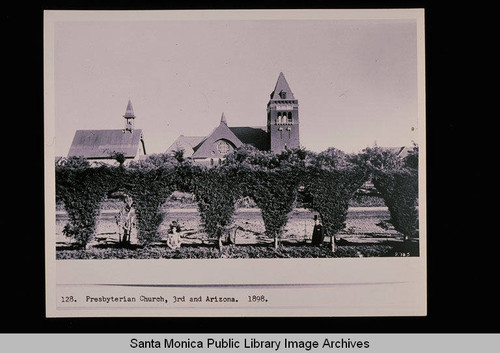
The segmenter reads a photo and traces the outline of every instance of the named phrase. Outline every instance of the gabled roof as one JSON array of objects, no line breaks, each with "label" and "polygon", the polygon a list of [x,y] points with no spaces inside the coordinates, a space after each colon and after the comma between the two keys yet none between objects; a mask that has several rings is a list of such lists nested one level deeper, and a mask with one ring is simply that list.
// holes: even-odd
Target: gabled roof
[{"label": "gabled roof", "polygon": [[[280,100],[285,99],[290,100],[294,100],[295,98],[282,72],[280,72],[274,91],[272,92],[270,96],[271,100]],[[280,95],[281,91],[282,92],[286,93],[286,98],[282,98]]]},{"label": "gabled roof", "polygon": [[175,151],[182,150],[184,151],[184,157],[191,157],[195,150],[195,147],[201,143],[205,138],[204,136],[187,136],[181,135],[173,142],[167,150],[166,153],[171,153]]},{"label": "gabled roof", "polygon": [[230,127],[230,129],[243,144],[251,145],[262,151],[265,151],[269,150],[269,135],[267,134],[266,127]]},{"label": "gabled roof", "polygon": [[88,159],[105,159],[110,158],[113,153],[123,153],[126,158],[135,158],[138,152],[140,143],[142,143],[142,129],[137,129],[129,131],[118,129],[112,130],[77,130],[67,157],[84,157]]},{"label": "gabled roof", "polygon": [[217,151],[214,151],[214,143],[219,140],[225,140],[231,143],[234,148],[238,148],[243,144],[235,134],[231,130],[226,124],[226,121],[221,119],[221,121],[218,127],[214,129],[212,133],[206,137],[203,141],[194,148],[193,158],[199,158],[220,157]]}]

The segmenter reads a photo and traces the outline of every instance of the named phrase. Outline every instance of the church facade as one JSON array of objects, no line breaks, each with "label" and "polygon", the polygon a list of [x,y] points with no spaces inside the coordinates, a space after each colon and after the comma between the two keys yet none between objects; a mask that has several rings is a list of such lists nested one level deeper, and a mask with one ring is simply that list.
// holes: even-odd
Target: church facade
[{"label": "church facade", "polygon": [[270,95],[270,99],[267,105],[267,125],[256,127],[229,127],[223,112],[219,124],[208,136],[180,136],[171,144],[165,153],[173,153],[180,150],[184,151],[184,156],[200,163],[207,164],[213,164],[224,159],[227,154],[244,144],[251,145],[262,151],[269,151],[273,153],[279,153],[287,149],[292,149],[300,147],[298,101],[295,97],[283,73],[281,71],[274,89]]}]

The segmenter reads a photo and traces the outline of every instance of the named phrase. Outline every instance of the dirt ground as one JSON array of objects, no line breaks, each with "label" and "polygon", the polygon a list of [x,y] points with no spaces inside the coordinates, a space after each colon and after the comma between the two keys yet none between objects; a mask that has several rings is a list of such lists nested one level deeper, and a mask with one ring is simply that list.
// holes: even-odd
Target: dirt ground
[{"label": "dirt ground", "polygon": [[[375,243],[390,240],[401,240],[403,236],[383,221],[389,220],[389,213],[386,207],[350,207],[345,228],[338,236],[352,243]],[[172,208],[165,211],[165,217],[160,229],[164,239],[172,221],[177,221],[181,228],[180,236],[182,244],[203,244],[209,242],[202,228],[199,214],[195,208]],[[260,210],[255,208],[239,208],[236,213],[232,227],[236,234],[236,244],[262,244],[273,242],[265,234],[265,229]],[[313,219],[314,213],[305,209],[294,209],[291,214],[282,239],[291,243],[296,242],[310,242],[314,223]],[[119,229],[115,221],[117,209],[102,209],[98,222],[96,234],[90,245],[115,243],[118,239]],[[62,230],[69,219],[64,211],[59,209],[56,213],[56,241],[58,246],[69,245],[72,241],[63,235]],[[133,229],[131,239],[132,244],[137,242],[137,231]]]}]

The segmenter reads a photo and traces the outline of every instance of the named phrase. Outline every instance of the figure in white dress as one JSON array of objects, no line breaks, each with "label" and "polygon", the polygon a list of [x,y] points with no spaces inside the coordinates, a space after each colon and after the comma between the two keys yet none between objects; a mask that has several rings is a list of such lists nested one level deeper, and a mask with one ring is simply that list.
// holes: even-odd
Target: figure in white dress
[{"label": "figure in white dress", "polygon": [[180,232],[180,226],[179,226],[177,221],[173,221],[170,226],[170,229],[167,236],[167,246],[168,246],[172,249],[176,249],[180,247],[181,245],[180,235],[179,230]]}]

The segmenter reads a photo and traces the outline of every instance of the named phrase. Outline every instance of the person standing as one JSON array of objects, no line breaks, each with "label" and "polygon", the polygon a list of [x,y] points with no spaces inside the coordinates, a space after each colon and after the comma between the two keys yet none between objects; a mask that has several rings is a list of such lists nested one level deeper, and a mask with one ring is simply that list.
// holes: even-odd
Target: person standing
[{"label": "person standing", "polygon": [[323,226],[320,221],[318,215],[314,215],[314,222],[315,224],[313,230],[311,245],[316,246],[322,246],[324,241],[325,234]]}]

